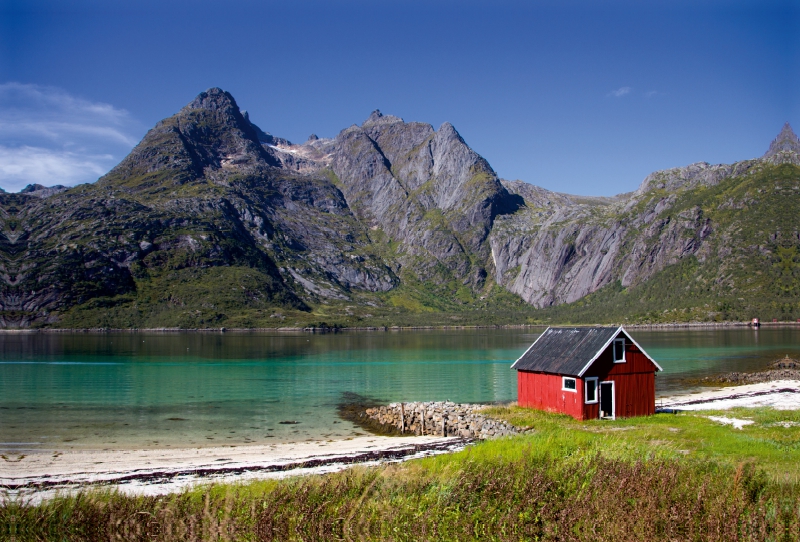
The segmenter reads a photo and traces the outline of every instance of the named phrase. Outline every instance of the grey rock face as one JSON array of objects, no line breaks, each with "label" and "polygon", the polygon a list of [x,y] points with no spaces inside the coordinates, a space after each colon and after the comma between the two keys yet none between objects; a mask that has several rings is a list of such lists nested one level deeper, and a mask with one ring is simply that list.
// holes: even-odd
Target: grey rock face
[{"label": "grey rock face", "polygon": [[363,127],[388,124],[401,123],[404,121],[401,118],[390,115],[385,115],[380,112],[380,110],[374,110],[370,115],[366,121],[362,125]]},{"label": "grey rock face", "polygon": [[495,280],[533,305],[541,307],[575,300],[605,285],[610,281],[616,266],[623,228],[618,223],[596,220],[601,217],[613,216],[613,209],[618,209],[621,204],[599,203],[577,203],[562,195],[537,189],[535,194],[539,201],[526,200],[527,208],[511,217],[499,219],[489,239],[496,270]]},{"label": "grey rock face", "polygon": [[[700,261],[732,249],[718,240],[726,235],[698,206],[681,203],[682,196],[697,188],[711,188],[731,177],[749,175],[775,165],[798,164],[798,139],[787,123],[763,158],[726,165],[695,164],[649,174],[637,191],[608,198],[560,194],[518,181],[500,181],[488,163],[468,146],[450,123],[437,128],[374,111],[361,126],[352,125],[331,139],[312,136],[301,146],[257,128],[226,91],[210,88],[175,115],[158,123],[120,164],[95,184],[72,187],[31,185],[18,194],[0,194],[0,326],[13,327],[52,322],[71,307],[118,296],[135,296],[142,282],[183,272],[230,268],[258,270],[259,280],[247,294],[255,306],[306,308],[308,303],[350,299],[360,292],[387,292],[405,279],[462,284],[476,290],[493,281],[538,307],[574,301],[618,280],[625,287],[643,283],[664,268],[691,256]],[[757,192],[719,204],[736,211],[758,202]],[[794,184],[780,188],[794,195]]]},{"label": "grey rock face", "polygon": [[[347,298],[352,290],[382,291],[393,288],[399,280],[371,248],[367,230],[355,219],[342,194],[315,163],[310,174],[292,171],[259,140],[259,132],[239,110],[232,96],[216,88],[203,93],[176,115],[157,124],[125,159],[95,185],[84,185],[72,189],[29,187],[24,194],[6,194],[0,204],[3,216],[0,243],[0,309],[3,325],[16,327],[51,321],[61,312],[91,299],[136,293],[136,280],[182,269],[205,269],[230,266],[259,270],[260,290],[249,294],[257,302],[303,308],[303,299]],[[274,137],[273,144],[292,145]]]},{"label": "grey rock face", "polygon": [[533,305],[542,307],[575,301],[615,281],[626,287],[643,283],[668,266],[692,255],[702,262],[715,250],[730,250],[711,245],[717,226],[696,207],[676,209],[681,193],[700,187],[712,187],[729,178],[758,173],[778,156],[785,163],[792,163],[784,158],[792,152],[795,135],[786,126],[771,147],[776,153],[757,160],[748,160],[728,165],[713,165],[702,163],[656,172],[647,176],[637,191],[612,198],[588,198],[555,193],[518,182],[503,182],[508,190],[525,197],[526,209],[496,222],[489,239],[496,270],[495,280]]},{"label": "grey rock face", "polygon": [[651,190],[663,190],[670,192],[695,188],[699,186],[714,186],[724,179],[753,172],[759,168],[764,163],[758,160],[748,160],[729,165],[722,164],[712,165],[704,162],[692,164],[688,166],[676,168],[655,172],[647,176],[635,193],[640,196]]},{"label": "grey rock face", "polygon": [[490,240],[497,271],[496,281],[535,306],[542,307],[575,301],[617,280],[625,287],[643,282],[659,271],[687,256],[698,256],[702,258],[705,239],[713,232],[713,226],[696,210],[688,210],[673,216],[670,198],[647,200],[644,207],[630,210],[643,200],[639,194],[614,202],[580,203],[555,194],[544,199],[552,204],[543,211],[536,211],[533,202],[525,214],[508,221],[501,221],[492,233]]},{"label": "grey rock face", "polygon": [[420,279],[427,280],[435,277],[434,269],[441,266],[458,279],[477,287],[482,285],[489,254],[486,238],[497,215],[516,211],[520,200],[507,192],[485,160],[471,150],[448,122],[435,132],[430,125],[421,123],[406,123],[397,117],[385,116],[376,110],[361,127],[352,126],[337,136],[331,166],[341,183],[344,195],[358,217],[372,228],[380,228],[392,239],[402,243],[398,259],[402,266],[413,271]]},{"label": "grey rock face", "polygon": [[49,187],[39,184],[29,184],[18,193],[30,195],[42,198],[46,198],[55,194],[68,190],[70,188],[62,185],[56,185]]},{"label": "grey rock face", "polygon": [[781,131],[771,144],[768,150],[762,158],[762,160],[775,164],[779,164],[788,163],[796,165],[800,165],[800,140],[787,121]]},{"label": "grey rock face", "polygon": [[227,92],[214,88],[202,93],[176,115],[159,122],[121,163],[97,182],[102,186],[110,179],[124,178],[139,181],[133,189],[146,188],[155,177],[170,177],[171,184],[178,185],[200,179],[208,172],[225,168],[239,169],[279,165],[278,161],[262,148],[255,128],[240,112],[233,97]]}]

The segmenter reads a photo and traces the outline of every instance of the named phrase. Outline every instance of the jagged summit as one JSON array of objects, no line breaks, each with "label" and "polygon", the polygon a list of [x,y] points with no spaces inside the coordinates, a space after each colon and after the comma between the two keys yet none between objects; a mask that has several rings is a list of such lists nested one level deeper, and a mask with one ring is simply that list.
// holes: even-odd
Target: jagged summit
[{"label": "jagged summit", "polygon": [[437,131],[438,136],[445,139],[456,139],[463,142],[463,139],[453,125],[449,122],[444,122]]},{"label": "jagged summit", "polygon": [[384,124],[388,124],[400,122],[404,122],[402,118],[391,115],[384,115],[380,110],[376,109],[370,115],[364,122],[361,127],[365,127],[371,125]]},{"label": "jagged summit", "polygon": [[276,139],[250,122],[248,113],[242,113],[232,95],[222,89],[214,87],[202,92],[193,100],[174,115],[158,122],[120,163],[98,181],[99,185],[124,185],[131,190],[153,190],[179,186],[187,182],[202,180],[211,170],[232,171],[233,164],[237,169],[270,166],[280,167],[280,162],[262,146],[262,140],[272,142]]},{"label": "jagged summit", "polygon": [[[37,190],[46,189],[47,187],[43,185],[37,183],[35,184],[29,184],[19,191],[19,193],[29,193],[33,192]],[[56,185],[59,186],[61,185]]]},{"label": "jagged summit", "polygon": [[38,183],[34,184],[29,184],[18,192],[21,194],[25,194],[42,198],[45,198],[58,193],[68,190],[69,187],[59,184],[49,187]]},{"label": "jagged summit", "polygon": [[213,87],[201,93],[183,109],[206,109],[211,111],[233,109],[238,113],[239,109],[233,97],[229,92],[217,87]]},{"label": "jagged summit", "polygon": [[772,161],[787,162],[797,162],[800,154],[800,140],[793,130],[788,122],[786,122],[777,137],[772,141],[767,152],[763,155],[762,159]]},{"label": "jagged summit", "polygon": [[[277,316],[296,326],[319,321],[318,306],[337,312],[347,302],[347,314],[334,322],[389,324],[426,318],[429,311],[480,311],[493,321],[504,313],[517,322],[518,300],[512,294],[539,308],[573,302],[607,287],[602,294],[550,316],[586,322],[613,319],[724,319],[783,316],[774,308],[794,307],[792,274],[786,272],[784,247],[795,247],[800,201],[791,195],[800,173],[800,140],[787,122],[763,158],[715,165],[703,162],[653,173],[635,193],[607,199],[562,195],[520,182],[501,182],[487,161],[469,147],[450,122],[435,127],[373,112],[362,126],[348,127],[333,138],[310,137],[304,144],[293,144],[259,129],[228,92],[212,87],[175,114],[157,123],[119,165],[96,183],[70,189],[32,185],[15,194],[0,194],[0,327],[55,325],[70,327],[169,327],[272,326]],[[704,188],[726,182],[724,201],[709,197]]]}]

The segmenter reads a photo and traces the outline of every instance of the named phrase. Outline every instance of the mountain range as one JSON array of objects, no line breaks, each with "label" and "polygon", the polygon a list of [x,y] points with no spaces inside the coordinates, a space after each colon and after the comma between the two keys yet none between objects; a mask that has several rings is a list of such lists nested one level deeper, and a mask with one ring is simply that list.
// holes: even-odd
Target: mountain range
[{"label": "mountain range", "polygon": [[312,137],[300,145],[270,134],[253,124],[228,92],[215,88],[202,93],[178,113],[158,123],[119,165],[94,183],[67,188],[48,178],[17,193],[0,193],[0,327],[284,327],[314,325],[372,326],[480,323],[710,321],[759,318],[800,319],[800,141],[787,123],[762,157],[726,165],[695,164],[650,174],[636,191],[612,197],[562,195],[521,181],[501,180],[486,160],[472,150],[449,122],[435,128],[375,111],[360,125],[349,126],[332,139]]}]

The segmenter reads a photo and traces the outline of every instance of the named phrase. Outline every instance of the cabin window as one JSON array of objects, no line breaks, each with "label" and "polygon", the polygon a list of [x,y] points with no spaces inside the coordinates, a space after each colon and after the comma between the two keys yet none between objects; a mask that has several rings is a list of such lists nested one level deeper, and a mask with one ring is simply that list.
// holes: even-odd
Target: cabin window
[{"label": "cabin window", "polygon": [[576,380],[575,378],[567,377],[562,377],[562,390],[566,391],[577,392]]},{"label": "cabin window", "polygon": [[594,404],[598,402],[597,385],[598,387],[598,377],[585,378],[585,404]]},{"label": "cabin window", "polygon": [[623,338],[621,339],[615,339],[613,345],[613,359],[614,363],[625,363],[625,339]]}]

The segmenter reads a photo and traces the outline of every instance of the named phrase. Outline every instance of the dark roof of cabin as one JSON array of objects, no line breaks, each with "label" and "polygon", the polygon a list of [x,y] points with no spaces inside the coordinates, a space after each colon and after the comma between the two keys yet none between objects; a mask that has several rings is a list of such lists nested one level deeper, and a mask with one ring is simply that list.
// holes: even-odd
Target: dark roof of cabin
[{"label": "dark roof of cabin", "polygon": [[513,369],[558,374],[573,376],[579,376],[581,372],[603,347],[615,337],[621,329],[617,327],[594,327],[590,328],[548,328],[522,356],[512,365]]}]

